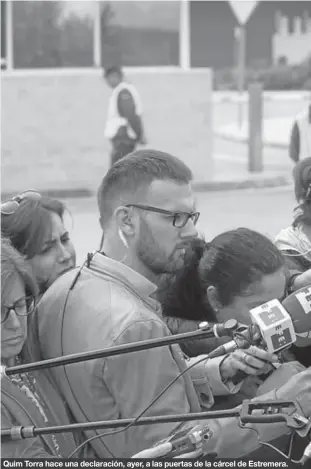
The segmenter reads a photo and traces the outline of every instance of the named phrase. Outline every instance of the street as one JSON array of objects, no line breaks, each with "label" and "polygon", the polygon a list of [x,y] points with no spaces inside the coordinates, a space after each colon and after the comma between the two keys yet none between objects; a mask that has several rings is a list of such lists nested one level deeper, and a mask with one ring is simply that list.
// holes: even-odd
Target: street
[{"label": "street", "polygon": [[[254,189],[235,191],[197,193],[197,207],[201,214],[198,226],[199,231],[203,233],[207,240],[223,231],[243,226],[251,228],[273,237],[277,234],[279,230],[291,223],[293,210],[295,203],[292,187],[275,189]],[[64,200],[73,217],[73,223],[72,238],[77,250],[78,264],[84,260],[87,252],[92,251],[98,248],[101,235],[96,197],[84,199],[72,199]]]}]

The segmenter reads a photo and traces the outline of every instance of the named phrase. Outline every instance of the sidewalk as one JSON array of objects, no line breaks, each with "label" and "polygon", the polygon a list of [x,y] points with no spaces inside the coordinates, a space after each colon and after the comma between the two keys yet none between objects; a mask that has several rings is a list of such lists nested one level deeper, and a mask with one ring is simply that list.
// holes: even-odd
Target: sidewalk
[{"label": "sidewalk", "polygon": [[[278,148],[288,148],[291,130],[293,123],[293,118],[275,118],[265,119],[263,122],[263,144],[267,146]],[[244,121],[240,127],[235,123],[224,126],[214,130],[215,135],[229,140],[243,142],[248,142],[248,122]]]},{"label": "sidewalk", "polygon": [[[267,188],[274,188],[284,186],[288,186],[292,184],[291,168],[267,169],[259,173],[250,173],[247,169],[247,161],[243,162],[232,159],[224,159],[219,155],[215,154],[214,159],[213,178],[209,181],[194,181],[193,185],[195,192],[224,191],[246,189],[252,188],[256,189]],[[70,182],[58,179],[55,174],[49,173],[49,181],[46,177],[42,180],[37,179],[37,182],[29,185],[29,187],[34,188],[42,194],[61,199],[93,197],[96,193],[99,183],[90,184],[89,181],[83,181],[83,178],[74,180]],[[1,199],[4,200],[14,197],[19,190],[5,191],[1,193]],[[21,183],[19,187],[24,187]]]},{"label": "sidewalk", "polygon": [[214,159],[213,177],[211,181],[199,182],[201,181],[194,181],[193,185],[195,192],[214,191],[224,191],[248,189],[253,188],[253,189],[274,188],[292,185],[292,167],[276,169],[266,169],[262,172],[254,173],[249,172],[247,166],[247,161],[243,162],[232,159],[232,161],[218,157],[215,154]]}]

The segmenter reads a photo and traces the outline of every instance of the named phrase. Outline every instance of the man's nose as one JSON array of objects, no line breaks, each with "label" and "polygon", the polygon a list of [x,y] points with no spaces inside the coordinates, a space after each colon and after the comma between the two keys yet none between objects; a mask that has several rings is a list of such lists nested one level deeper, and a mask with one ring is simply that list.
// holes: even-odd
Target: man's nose
[{"label": "man's nose", "polygon": [[193,223],[192,219],[189,219],[185,226],[183,228],[181,232],[181,238],[186,239],[192,239],[197,237],[198,235],[198,231],[195,224]]}]

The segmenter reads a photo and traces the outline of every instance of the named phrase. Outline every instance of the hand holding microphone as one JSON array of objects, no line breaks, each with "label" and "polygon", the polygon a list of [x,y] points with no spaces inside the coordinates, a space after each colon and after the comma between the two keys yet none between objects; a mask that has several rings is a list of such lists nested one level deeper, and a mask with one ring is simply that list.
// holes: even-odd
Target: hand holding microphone
[{"label": "hand holding microphone", "polygon": [[[237,375],[238,372],[242,379],[244,379],[247,374],[255,376],[264,375],[272,371],[272,364],[278,362],[278,357],[256,346],[250,346],[247,350],[238,349],[226,356],[220,366],[220,373],[223,381],[229,380]],[[243,371],[243,376],[239,373]]]},{"label": "hand holding microphone", "polygon": [[210,354],[210,358],[230,353],[220,366],[221,375],[224,381],[233,378],[239,378],[235,382],[241,381],[248,375],[258,375],[265,374],[271,371],[272,364],[278,361],[276,354],[289,347],[294,343],[298,346],[311,345],[311,287],[306,287],[290,295],[281,303],[277,300],[270,301],[251,310],[250,315],[252,322],[250,326],[235,332],[234,340],[217,348]]}]

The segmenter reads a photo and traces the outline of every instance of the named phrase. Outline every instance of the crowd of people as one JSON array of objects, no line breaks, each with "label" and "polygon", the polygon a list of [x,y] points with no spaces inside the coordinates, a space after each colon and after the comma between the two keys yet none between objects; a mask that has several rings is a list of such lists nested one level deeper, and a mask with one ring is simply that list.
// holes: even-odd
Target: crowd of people
[{"label": "crowd of people", "polygon": [[[26,191],[1,204],[2,241],[1,246],[1,365],[7,367],[152,339],[159,339],[179,333],[198,330],[200,322],[221,323],[229,318],[244,324],[251,324],[249,310],[275,298],[282,302],[287,295],[311,283],[311,157],[299,162],[294,170],[295,190],[298,205],[292,223],[281,231],[274,241],[259,233],[244,227],[222,233],[209,241],[199,235],[196,225],[199,218],[191,186],[193,173],[182,161],[169,154],[153,150],[137,150],[113,163],[101,182],[97,199],[103,237],[101,249],[87,256],[82,266],[76,266],[75,251],[65,219],[66,208],[62,202],[32,191]],[[295,400],[303,417],[311,418],[311,341],[302,347],[293,346],[280,354],[272,354],[259,344],[211,359],[207,355],[231,338],[193,339],[180,345],[176,344],[28,372],[1,377],[1,429],[30,426],[40,427],[125,419],[226,409],[241,405],[244,399],[261,400]],[[291,445],[291,430],[284,423],[240,425],[239,417],[130,426],[118,430],[88,429],[84,431],[44,434],[36,437],[2,442],[2,457],[29,458],[67,457],[128,458],[146,450],[145,456],[157,454],[151,448],[182,429],[209,425],[209,437],[203,443],[203,454],[235,458],[263,452],[261,442],[272,443],[285,453]]]}]

